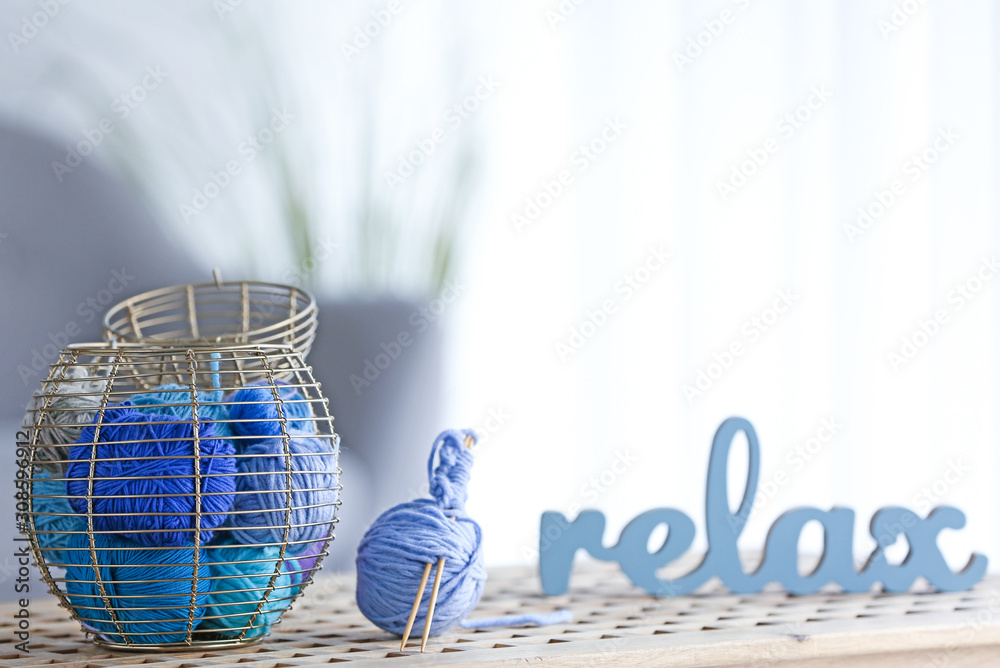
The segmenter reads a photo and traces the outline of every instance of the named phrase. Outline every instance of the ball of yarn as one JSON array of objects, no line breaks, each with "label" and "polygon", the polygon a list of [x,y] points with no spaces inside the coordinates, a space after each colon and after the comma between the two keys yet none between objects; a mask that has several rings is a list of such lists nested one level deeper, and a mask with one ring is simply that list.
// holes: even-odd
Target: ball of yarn
[{"label": "ball of yarn", "polygon": [[[271,436],[280,436],[282,432],[277,402],[270,387],[260,387],[262,380],[235,392],[227,398],[227,402],[231,402],[229,409],[230,427],[234,435],[250,439]],[[314,434],[316,430],[310,405],[297,389],[279,381],[275,381],[283,413],[286,420],[286,431],[294,431],[300,434]],[[237,441],[237,448],[241,447]]]},{"label": "ball of yarn", "polygon": [[[246,544],[263,544],[280,543],[284,540],[286,523],[288,531],[289,551],[293,553],[306,549],[305,542],[326,539],[330,532],[338,499],[338,480],[337,457],[339,437],[327,438],[290,433],[287,458],[283,438],[264,438],[245,445],[237,460],[236,497],[226,526],[232,528],[231,535],[237,541]],[[291,514],[288,522],[288,472],[291,468]]]},{"label": "ball of yarn", "polygon": [[[175,384],[166,384],[156,388],[151,392],[135,395],[129,398],[129,402],[145,413],[175,417],[181,420],[191,421],[193,416],[192,395],[190,388]],[[216,438],[231,438],[232,433],[228,422],[230,418],[228,406],[222,402],[221,393],[199,391],[197,394],[199,427],[202,431],[204,425],[211,424]]]},{"label": "ball of yarn", "polygon": [[[214,438],[212,425],[202,426],[199,442],[200,505],[195,495],[193,425],[189,423],[167,424],[158,416],[138,411],[126,402],[104,409],[102,425],[83,428],[78,444],[71,448],[72,461],[67,468],[69,503],[77,513],[87,513],[91,456],[95,457],[93,487],[93,526],[95,530],[116,532],[145,546],[174,546],[194,544],[195,513],[200,512],[200,540],[205,543],[212,537],[212,529],[222,524],[233,501],[235,464],[233,445],[226,440]],[[99,441],[92,445],[96,428]]]},{"label": "ball of yarn", "polygon": [[296,555],[287,557],[283,565],[283,569],[287,572],[292,584],[298,586],[303,585],[313,574],[316,568],[320,555],[325,545],[325,541],[318,541],[307,545],[306,549],[302,550]]},{"label": "ball of yarn", "polygon": [[[300,389],[282,380],[274,379],[273,382],[277,389],[286,418],[291,421],[289,426],[299,432],[312,434],[316,432],[312,402],[304,396]],[[270,383],[266,380],[259,380],[248,384],[249,387],[270,389]],[[273,393],[271,399],[273,402]]]},{"label": "ball of yarn", "polygon": [[[371,621],[384,630],[399,635],[403,634],[426,564],[436,564],[442,557],[445,561],[430,635],[438,635],[455,626],[473,610],[482,595],[486,574],[481,548],[482,533],[478,524],[466,516],[464,509],[473,454],[461,444],[467,432],[448,431],[439,437],[432,450],[429,466],[431,499],[421,499],[395,506],[378,517],[363,537],[358,549],[356,599],[361,612]],[[428,580],[418,613],[418,620],[425,619],[434,576]],[[434,467],[436,455],[440,462]],[[415,627],[422,628],[422,620]]]},{"label": "ball of yarn", "polygon": [[199,630],[217,629],[222,636],[229,637],[239,636],[246,628],[245,638],[251,638],[266,634],[297,592],[288,574],[279,570],[278,577],[271,581],[277,567],[280,551],[278,547],[254,548],[236,544],[231,547],[209,547],[202,552],[210,564],[212,587],[207,599],[204,618],[199,626]]},{"label": "ball of yarn", "polygon": [[51,480],[53,474],[48,471],[39,471],[32,478],[32,507],[34,515],[33,519],[36,539],[41,550],[44,561],[51,566],[64,566],[68,559],[65,549],[74,537],[74,532],[87,532],[87,520],[71,508],[66,498],[47,498],[51,497],[65,497],[67,493],[66,482],[62,480]]},{"label": "ball of yarn", "polygon": [[[51,383],[47,383],[45,390],[36,392],[29,403],[23,422],[25,429],[32,429],[38,426],[36,445],[34,453],[36,463],[41,467],[52,471],[61,477],[65,468],[64,461],[69,458],[70,445],[77,441],[83,428],[92,421],[100,405],[105,386],[103,382],[93,379],[94,371],[81,367],[66,367],[64,376],[57,375]],[[48,399],[48,406],[41,412]],[[37,421],[41,413],[41,422]],[[46,397],[47,392],[52,398]]]},{"label": "ball of yarn", "polygon": [[[143,549],[131,541],[105,534],[94,534],[96,562],[91,561],[89,538],[85,535],[75,535],[67,552],[70,565],[66,572],[66,589],[70,603],[83,622],[114,642],[125,643],[125,633],[133,643],[144,644],[184,642],[186,635],[192,599],[192,582],[195,575],[194,550],[189,548],[155,550]],[[193,617],[196,626],[203,615],[205,602],[211,585],[209,565],[201,560],[197,572],[197,592]],[[102,597],[95,578],[99,572],[107,602]],[[112,608],[118,621],[116,626],[108,607]]]}]

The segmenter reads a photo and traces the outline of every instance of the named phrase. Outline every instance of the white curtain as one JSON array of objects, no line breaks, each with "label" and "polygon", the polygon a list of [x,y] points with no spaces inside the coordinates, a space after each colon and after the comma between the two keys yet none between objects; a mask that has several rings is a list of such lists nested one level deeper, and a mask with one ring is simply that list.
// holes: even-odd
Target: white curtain
[{"label": "white curtain", "polygon": [[[466,421],[500,406],[509,417],[481,453],[471,501],[474,514],[485,521],[491,561],[524,561],[537,540],[537,519],[542,510],[597,506],[609,515],[609,544],[626,521],[648,507],[674,506],[693,516],[703,532],[703,494],[710,440],[724,417],[741,414],[756,425],[762,448],[761,498],[740,545],[759,549],[773,519],[788,507],[847,505],[858,510],[855,550],[860,559],[873,548],[867,520],[879,506],[904,505],[925,514],[932,505],[953,504],[966,512],[968,527],[940,538],[950,564],[959,568],[973,551],[997,555],[997,320],[1000,280],[979,281],[979,274],[996,278],[998,13],[991,3],[787,2],[585,3],[551,30],[545,12],[557,3],[521,4],[497,37],[496,75],[504,82],[492,128],[493,170],[477,241],[465,254],[469,289],[455,337],[453,420]],[[616,117],[628,127],[584,172],[573,167],[574,152]],[[614,287],[662,244],[673,256],[629,300]],[[561,169],[571,170],[574,182],[527,226],[511,219],[542,195]],[[741,493],[745,455],[736,447],[731,468],[731,499]],[[573,328],[596,331],[573,355],[559,355]],[[695,384],[700,370],[719,377],[690,402],[682,387]],[[584,325],[608,298],[618,306],[599,329]],[[795,296],[784,314],[767,312],[784,290]],[[801,548],[820,550],[820,533],[809,528]],[[736,343],[742,351],[724,371],[726,352]],[[623,474],[618,452],[635,459]],[[883,214],[859,222],[859,208],[879,213]],[[944,324],[927,323],[943,310]],[[969,283],[967,300],[955,286]]]}]

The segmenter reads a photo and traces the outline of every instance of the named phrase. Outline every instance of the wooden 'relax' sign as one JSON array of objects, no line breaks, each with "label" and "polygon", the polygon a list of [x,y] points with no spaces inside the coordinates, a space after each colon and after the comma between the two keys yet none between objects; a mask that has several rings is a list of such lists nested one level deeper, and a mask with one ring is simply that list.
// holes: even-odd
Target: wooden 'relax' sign
[{"label": "wooden 'relax' sign", "polygon": [[[559,512],[544,512],[541,520],[540,571],[543,590],[549,596],[567,592],[574,554],[581,548],[599,560],[616,561],[633,582],[655,596],[689,595],[712,577],[719,577],[733,593],[755,593],[771,582],[779,582],[792,594],[810,594],[833,582],[846,592],[865,592],[878,582],[889,592],[906,592],[920,576],[940,591],[957,591],[971,588],[985,575],[988,559],[975,553],[959,573],[951,571],[937,546],[937,536],[942,529],[961,529],[965,524],[965,514],[951,506],[936,507],[924,519],[904,507],[886,507],[874,513],[869,530],[877,545],[860,572],[854,568],[853,551],[854,510],[838,507],[826,511],[807,507],[787,511],[774,522],[767,536],[764,558],[755,572],[744,573],[736,544],[751,510],[759,476],[760,456],[758,439],[752,424],[743,418],[733,417],[723,422],[715,436],[710,457],[706,495],[706,527],[709,547],[700,565],[685,576],[670,581],[657,577],[656,571],[680,556],[691,546],[695,533],[695,523],[684,513],[674,508],[657,508],[636,516],[622,531],[616,546],[604,547],[605,516],[597,510],[582,511],[572,523]],[[731,512],[727,489],[728,458],[734,436],[744,431],[749,446],[749,467],[743,499],[737,513]],[[801,576],[798,567],[798,542],[803,527],[814,520],[824,528],[824,553],[813,572]],[[902,534],[910,547],[907,557],[899,565],[888,564],[883,550],[894,544]],[[651,553],[647,547],[651,533],[662,524],[669,530],[661,546]]]}]

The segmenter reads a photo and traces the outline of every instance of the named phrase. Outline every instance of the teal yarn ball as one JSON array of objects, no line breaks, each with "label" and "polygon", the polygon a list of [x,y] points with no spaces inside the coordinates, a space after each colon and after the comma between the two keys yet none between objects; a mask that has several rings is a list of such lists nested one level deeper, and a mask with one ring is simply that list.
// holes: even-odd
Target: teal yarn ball
[{"label": "teal yarn ball", "polygon": [[280,568],[272,586],[271,580],[277,570],[280,551],[278,547],[253,548],[229,543],[226,547],[210,546],[202,551],[210,565],[212,587],[207,599],[204,617],[198,630],[217,630],[222,637],[238,637],[246,628],[245,638],[252,638],[267,634],[272,624],[278,620],[297,592],[289,575]]},{"label": "teal yarn ball", "polygon": [[[132,541],[109,535],[94,534],[96,563],[91,561],[89,538],[85,535],[74,536],[67,551],[69,566],[66,572],[66,587],[69,603],[83,623],[100,633],[112,642],[125,643],[125,635],[135,644],[179,643],[185,641],[192,600],[192,582],[195,576],[193,547],[157,550],[144,549]],[[197,570],[198,579],[193,619],[196,626],[204,613],[204,607],[211,585],[209,565],[202,560]],[[99,572],[108,604],[102,598],[95,576]],[[118,621],[114,622],[108,608],[113,609]]]},{"label": "teal yarn ball", "polygon": [[84,517],[74,512],[66,498],[47,498],[67,495],[66,482],[62,480],[50,480],[53,476],[50,471],[35,472],[32,483],[32,504],[35,535],[45,563],[50,566],[63,566],[67,563],[68,557],[65,551],[74,537],[73,532],[86,533],[87,523]]},{"label": "teal yarn ball", "polygon": [[[273,389],[259,386],[265,381],[259,381],[230,395],[226,400],[232,403],[229,408],[230,427],[234,436],[251,439],[268,436],[278,436],[282,434],[280,416]],[[286,423],[286,431],[295,431],[301,434],[316,434],[316,429],[310,404],[297,389],[279,381],[275,381],[275,388],[281,401],[281,407]],[[241,449],[239,439],[236,443],[237,450]]]},{"label": "teal yarn ball", "polygon": [[[339,448],[339,437],[318,437],[291,432],[289,436],[287,457],[283,438],[264,438],[245,445],[237,457],[235,501],[226,524],[234,540],[246,544],[281,544],[285,539],[285,529],[288,525],[289,552],[296,553],[309,549],[308,542],[324,540],[330,535],[339,496],[337,459]],[[288,467],[291,471],[291,510],[289,522]]]},{"label": "teal yarn ball", "polygon": [[[191,421],[193,416],[192,403],[193,396],[190,388],[175,384],[164,384],[150,392],[136,395],[129,398],[129,402],[140,409],[144,413],[175,417],[179,420]],[[207,392],[201,391],[197,393],[199,423],[211,424],[215,438],[232,438],[232,433],[229,423],[229,408],[222,400],[221,392],[217,391]]]}]

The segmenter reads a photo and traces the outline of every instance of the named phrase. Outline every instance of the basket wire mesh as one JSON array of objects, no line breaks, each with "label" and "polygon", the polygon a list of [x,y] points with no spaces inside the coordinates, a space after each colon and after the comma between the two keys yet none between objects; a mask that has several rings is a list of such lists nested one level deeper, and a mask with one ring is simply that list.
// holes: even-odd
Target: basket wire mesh
[{"label": "basket wire mesh", "polygon": [[[95,643],[117,650],[170,651],[186,647],[221,648],[254,643],[266,635],[248,635],[261,615],[281,614],[306,589],[333,540],[340,498],[339,440],[325,398],[298,350],[274,345],[171,347],[118,344],[81,344],[65,349],[51,369],[26,420],[30,425],[26,458],[20,462],[31,482],[24,517],[30,546],[44,581]],[[167,413],[150,424],[191,426],[191,474],[165,477],[193,479],[194,512],[176,514],[193,518],[188,545],[138,548],[145,550],[191,550],[193,561],[170,563],[190,570],[190,578],[107,579],[113,565],[107,555],[127,548],[98,546],[96,536],[115,533],[95,527],[95,519],[108,515],[95,512],[95,501],[112,497],[95,493],[95,483],[111,479],[97,476],[98,465],[123,459],[99,456],[98,439],[110,409],[151,388],[173,383],[187,389],[174,391],[179,398],[158,407],[182,411],[183,417]],[[202,473],[201,434],[220,421],[202,417],[216,407],[232,408],[231,393],[253,383],[269,392],[278,423],[285,484],[253,492],[283,501],[256,511],[285,520],[254,527],[280,533],[281,539],[240,544],[245,548],[278,548],[278,557],[221,562],[227,566],[274,562],[274,570],[265,586],[247,586],[226,591],[260,597],[251,614],[236,604],[218,603],[223,612],[210,617],[217,621],[247,619],[221,633],[217,627],[199,629],[206,618],[203,586],[211,589],[222,576],[200,574],[214,551],[233,547],[222,539],[233,536],[232,519],[249,511],[227,510],[211,541],[202,541],[204,486],[206,477],[225,474]],[[35,509],[38,501],[73,498],[71,494],[36,495],[37,472],[45,471],[49,481],[69,483],[68,466],[80,462],[88,463],[86,531],[67,531],[39,528],[40,521],[61,514]],[[295,403],[309,406],[310,418],[298,409],[293,420],[313,425],[309,437],[330,443],[327,470],[296,468],[293,444],[303,433],[292,429],[289,412]],[[108,588],[124,583],[157,585],[168,582],[191,586],[187,604],[167,607],[147,604],[155,597],[146,594],[111,594]],[[84,428],[93,426],[93,440],[88,459],[72,459],[69,454],[75,443],[54,443],[45,430]],[[65,569],[81,563],[68,552],[85,552],[97,589],[97,596],[69,592],[85,582],[69,578]],[[167,622],[181,625],[176,642],[145,642],[148,627]],[[88,410],[59,407],[58,398],[82,395],[96,399],[96,415],[90,422]],[[140,455],[145,439],[100,442],[102,446],[115,445],[136,450],[134,461],[159,459]],[[67,538],[69,534],[87,536],[84,547],[51,547],[53,538]],[[296,493],[326,493],[326,501],[296,506]],[[328,474],[325,486],[302,488],[303,474]],[[295,521],[300,511],[317,511],[318,522]],[[165,618],[141,613],[175,608],[178,615]],[[295,587],[282,589],[276,584],[282,575],[294,577]],[[127,565],[127,569],[159,568],[163,563],[143,563]],[[46,459],[37,456],[42,450],[61,450],[63,455]],[[266,418],[239,419],[243,426],[276,420]],[[238,465],[241,458],[267,456],[241,453],[238,448],[232,456]],[[297,540],[293,532],[318,531],[319,535]],[[144,494],[114,494],[114,499],[142,499]],[[305,565],[299,560],[308,547],[312,565]],[[153,466],[145,480],[163,479]],[[250,437],[232,433],[233,443]],[[55,415],[69,410],[73,415]]]}]

